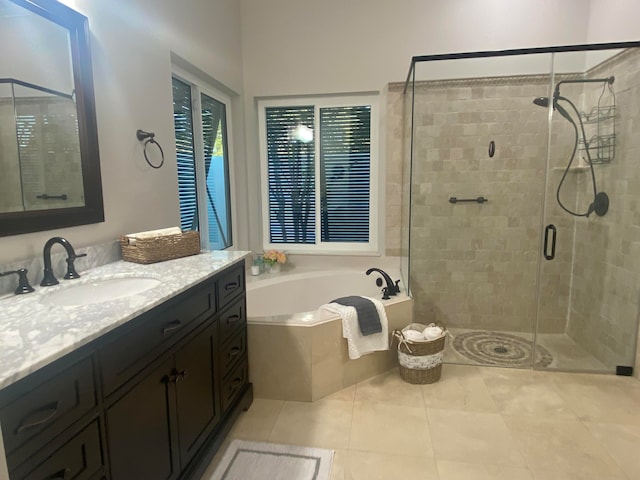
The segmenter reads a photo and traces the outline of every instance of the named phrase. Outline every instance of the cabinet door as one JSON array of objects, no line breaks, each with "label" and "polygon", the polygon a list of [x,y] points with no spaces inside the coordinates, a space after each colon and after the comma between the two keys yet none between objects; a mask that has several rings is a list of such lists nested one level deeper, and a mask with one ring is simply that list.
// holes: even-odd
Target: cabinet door
[{"label": "cabinet door", "polygon": [[[37,458],[32,459],[24,465],[11,473],[11,479],[34,480],[62,480],[66,479],[81,480],[89,480],[95,478],[97,474],[103,470],[103,461],[98,423],[95,421],[39,464]],[[31,473],[24,473],[28,469]]]},{"label": "cabinet door", "polygon": [[171,421],[176,416],[171,413],[173,403],[169,395],[173,393],[170,377],[173,365],[170,357],[137,384],[105,412],[112,480],[124,480],[141,479],[166,480],[176,478],[180,471],[177,452],[171,445],[172,428]]},{"label": "cabinet door", "polygon": [[217,346],[217,321],[211,319],[206,322],[207,326],[175,353],[175,377],[177,401],[178,431],[181,463],[184,468],[206,439],[220,419],[220,409],[217,392],[218,388],[218,369],[216,352]]}]

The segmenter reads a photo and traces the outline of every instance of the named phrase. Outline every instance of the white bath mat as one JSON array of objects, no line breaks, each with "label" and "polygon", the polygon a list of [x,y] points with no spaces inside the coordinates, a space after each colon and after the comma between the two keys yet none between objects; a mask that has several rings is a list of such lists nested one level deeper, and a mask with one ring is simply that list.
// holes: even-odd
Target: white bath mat
[{"label": "white bath mat", "polygon": [[267,443],[233,440],[227,449],[220,463],[209,480],[329,480],[334,452],[331,450]]}]

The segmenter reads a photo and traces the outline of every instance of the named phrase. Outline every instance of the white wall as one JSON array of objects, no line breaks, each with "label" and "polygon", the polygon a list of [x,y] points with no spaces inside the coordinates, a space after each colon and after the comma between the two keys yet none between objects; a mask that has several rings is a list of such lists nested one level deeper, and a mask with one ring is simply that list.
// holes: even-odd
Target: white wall
[{"label": "white wall", "polygon": [[[0,77],[5,78],[9,77],[59,91],[70,95],[74,89],[68,31],[64,28],[30,11],[28,15],[10,16],[0,18]],[[16,91],[20,91],[20,96],[30,96],[47,95],[37,91],[17,86]],[[27,11],[16,5],[13,9]]]},{"label": "white wall", "polygon": [[[171,103],[170,51],[194,65],[234,93],[243,95],[234,97],[234,151],[238,167],[238,243],[242,248],[250,225],[252,248],[260,249],[258,134],[255,97],[263,96],[382,90],[388,82],[405,80],[411,56],[428,54],[640,39],[637,22],[640,6],[638,0],[616,0],[614,9],[609,0],[354,0],[219,0],[206,2],[197,0],[62,0],[90,18],[106,222],[100,224],[0,238],[0,264],[39,255],[45,240],[55,234],[65,236],[78,247],[114,240],[122,233],[177,224],[178,210]],[[167,156],[166,166],[156,172],[145,165],[135,134],[137,128],[154,131]]]},{"label": "white wall", "polygon": [[[240,8],[237,0],[218,0],[211,2],[188,0],[177,2],[173,0],[62,0],[68,5],[88,17],[91,35],[98,129],[106,222],[98,224],[0,238],[0,264],[40,255],[45,241],[53,235],[63,235],[77,248],[115,240],[123,233],[179,224],[179,216],[172,109],[171,72],[171,52],[194,65],[227,88],[228,93],[242,94],[243,80],[240,29]],[[138,128],[154,132],[165,153],[165,165],[158,171],[147,166],[135,134]],[[235,96],[234,138],[238,140],[233,151],[242,167],[244,160],[241,97]],[[246,228],[241,228],[240,235],[246,235]]]},{"label": "white wall", "polygon": [[395,0],[325,0],[321,2],[306,0],[242,0],[242,43],[244,68],[247,145],[247,158],[251,163],[249,179],[252,248],[260,248],[259,187],[259,172],[256,97],[267,96],[382,90],[387,83],[405,80],[412,56],[469,51],[492,50],[585,43],[589,24],[589,0]]},{"label": "white wall", "polygon": [[590,14],[587,41],[587,43],[599,43],[636,41],[640,40],[640,24],[637,19],[640,18],[640,2],[637,0],[590,0]]}]

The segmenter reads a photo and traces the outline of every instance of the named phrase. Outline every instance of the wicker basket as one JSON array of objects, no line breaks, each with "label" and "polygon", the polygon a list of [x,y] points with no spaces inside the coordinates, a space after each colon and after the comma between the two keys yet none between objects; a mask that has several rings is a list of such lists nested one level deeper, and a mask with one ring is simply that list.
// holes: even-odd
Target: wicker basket
[{"label": "wicker basket", "polygon": [[[416,384],[428,384],[437,382],[441,378],[442,364],[442,352],[444,351],[446,334],[434,340],[417,341],[405,340],[398,343],[398,354],[400,375],[403,380],[409,383]],[[410,366],[406,364],[407,356],[412,357],[423,357],[419,360],[428,359],[427,363],[435,365],[425,368],[419,368]],[[415,323],[403,328],[403,332],[410,329],[422,331],[427,326]],[[398,332],[401,337],[402,332]]]},{"label": "wicker basket", "polygon": [[130,245],[127,236],[121,236],[120,242],[122,251],[123,260],[136,263],[147,264],[155,263],[196,254],[200,253],[200,236],[198,231],[187,231],[180,234],[160,236],[150,238],[136,239],[135,245]]}]

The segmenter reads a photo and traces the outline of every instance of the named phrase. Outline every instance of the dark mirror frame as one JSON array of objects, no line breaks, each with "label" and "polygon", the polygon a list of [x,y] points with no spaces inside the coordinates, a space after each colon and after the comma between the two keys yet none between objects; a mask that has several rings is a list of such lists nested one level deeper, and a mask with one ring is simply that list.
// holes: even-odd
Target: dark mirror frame
[{"label": "dark mirror frame", "polygon": [[69,30],[70,48],[72,59],[82,170],[85,207],[79,207],[4,213],[0,213],[0,236],[5,236],[103,222],[104,216],[94,92],[92,66],[90,50],[88,18],[55,0],[9,0],[15,4],[21,6]]}]

